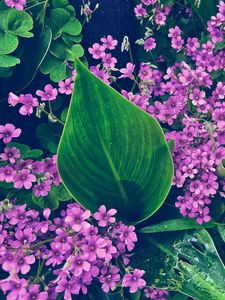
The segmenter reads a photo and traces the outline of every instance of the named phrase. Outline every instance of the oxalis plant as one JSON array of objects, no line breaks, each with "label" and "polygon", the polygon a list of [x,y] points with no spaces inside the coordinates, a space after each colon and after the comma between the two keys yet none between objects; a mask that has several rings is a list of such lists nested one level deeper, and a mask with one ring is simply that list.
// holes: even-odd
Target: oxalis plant
[{"label": "oxalis plant", "polygon": [[[104,3],[81,1],[78,6],[65,0],[40,1],[7,0],[0,2],[0,52],[1,100],[0,138],[1,142],[0,159],[0,293],[0,299],[12,300],[51,299],[102,299],[209,300],[225,300],[225,281],[224,254],[225,232],[224,214],[225,166],[224,134],[225,122],[224,47],[225,3],[210,1],[167,1],[145,0],[130,2],[127,12],[131,9],[135,26],[140,23],[139,36],[134,45],[126,34],[120,42],[109,33],[87,46],[85,42],[85,31],[91,30],[92,19],[105,13]],[[119,53],[127,58],[124,66],[113,54],[120,45]],[[115,1],[115,11],[122,8],[125,3]]]}]

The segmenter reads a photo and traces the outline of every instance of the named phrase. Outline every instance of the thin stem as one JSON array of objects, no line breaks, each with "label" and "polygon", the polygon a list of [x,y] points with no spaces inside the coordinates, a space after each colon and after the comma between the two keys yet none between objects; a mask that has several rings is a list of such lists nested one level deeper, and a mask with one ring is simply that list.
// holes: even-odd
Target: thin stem
[{"label": "thin stem", "polygon": [[32,250],[42,245],[50,242],[54,240],[54,238],[50,238],[52,239],[48,239],[37,243],[33,245],[31,245],[29,249]]},{"label": "thin stem", "polygon": [[66,124],[63,122],[58,118],[51,112],[50,113],[44,109],[42,108],[41,107],[41,112],[45,113],[47,116],[51,115],[57,122],[64,126]]},{"label": "thin stem", "polygon": [[31,6],[25,8],[24,11],[28,10],[39,5],[43,3],[47,3],[49,1],[42,1],[38,3]]}]

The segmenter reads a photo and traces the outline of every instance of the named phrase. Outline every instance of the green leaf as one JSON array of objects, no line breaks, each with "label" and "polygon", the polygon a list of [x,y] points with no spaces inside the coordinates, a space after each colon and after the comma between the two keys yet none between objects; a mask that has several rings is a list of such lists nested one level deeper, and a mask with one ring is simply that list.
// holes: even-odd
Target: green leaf
[{"label": "green leaf", "polygon": [[207,25],[207,21],[212,17],[210,16],[215,16],[217,11],[217,5],[219,1],[217,0],[201,0],[200,2],[200,6],[198,7],[195,5],[196,1],[197,0],[189,0],[189,4],[190,3],[193,10],[197,15],[205,27]]},{"label": "green leaf", "polygon": [[[225,295],[224,283],[225,279],[225,268],[213,242],[212,238],[206,230],[201,229],[185,235],[183,238],[175,242],[171,248],[167,248],[163,243],[162,239],[158,241],[151,239],[149,241],[157,246],[160,252],[164,252],[167,258],[166,259],[163,270],[155,284],[159,287],[166,287],[170,289],[176,290],[195,299],[202,300],[208,299],[217,300],[224,299]],[[148,249],[151,249],[150,244]]]},{"label": "green leaf", "polygon": [[50,11],[50,17],[52,20],[60,30],[64,25],[68,23],[68,19],[70,18],[70,15],[65,9],[61,8],[55,8]]},{"label": "green leaf", "polygon": [[55,82],[60,82],[58,81],[62,80],[66,79],[67,75],[66,70],[66,65],[65,63],[61,61],[61,62],[57,64],[53,70],[52,70],[50,75],[50,79]]},{"label": "green leaf", "polygon": [[83,47],[79,44],[75,44],[77,45],[73,45],[71,49],[71,50],[73,53],[74,54],[79,58],[83,56],[84,55],[84,51]]},{"label": "green leaf", "polygon": [[12,52],[17,48],[18,44],[18,37],[15,35],[9,32],[5,32],[0,29],[0,55],[4,54],[8,54]]},{"label": "green leaf", "polygon": [[40,71],[44,74],[45,74],[45,75],[50,73],[55,69],[56,65],[60,64],[61,62],[61,60],[60,60],[52,55],[53,54],[48,53],[45,58],[40,67]]},{"label": "green leaf", "polygon": [[76,59],[76,70],[78,74],[75,81],[75,91],[73,95],[58,150],[58,167],[60,175],[66,187],[82,206],[89,209],[93,212],[97,210],[100,205],[104,204],[109,208],[115,207],[118,211],[119,217],[128,223],[138,223],[150,217],[163,203],[170,189],[173,175],[173,162],[163,132],[158,122],[149,115],[124,98],[117,92],[92,74],[80,61]]},{"label": "green leaf", "polygon": [[49,193],[46,197],[35,197],[33,193],[33,195],[32,198],[34,202],[35,203],[42,208],[49,208],[52,210],[54,210],[58,208],[59,206],[59,201],[67,201],[71,199],[72,197],[67,191],[63,185],[63,184],[58,185],[60,186],[53,186],[52,185],[51,190]]},{"label": "green leaf", "polygon": [[33,34],[29,32],[33,27],[33,20],[31,16],[27,13],[25,11],[21,11],[12,9],[10,9],[7,15],[7,30],[16,35],[19,36],[23,37],[28,38],[33,36]]},{"label": "green leaf", "polygon": [[82,25],[81,24],[77,19],[71,18],[67,24],[65,24],[63,28],[62,27],[63,32],[68,33],[68,34],[76,36],[80,34],[82,29]]},{"label": "green leaf", "polygon": [[168,143],[168,147],[169,147],[171,154],[173,152],[175,144],[175,140],[170,140],[166,143]]},{"label": "green leaf", "polygon": [[[4,88],[4,93],[6,97],[11,90],[13,85],[13,92],[18,92],[22,90],[30,84],[34,78],[48,51],[51,43],[52,37],[51,30],[47,27],[45,27],[40,35],[38,34],[33,38],[25,41],[23,48],[21,50],[20,57],[21,61],[20,65],[16,66],[14,70],[13,76],[6,81]],[[23,74],[23,76],[20,75]]]},{"label": "green leaf", "polygon": [[33,149],[29,151],[30,152],[26,154],[22,157],[26,159],[29,158],[36,158],[40,157],[43,153],[43,151],[39,149]]},{"label": "green leaf", "polygon": [[64,123],[66,121],[66,117],[68,112],[68,107],[67,107],[62,111],[61,115],[61,119]]},{"label": "green leaf", "polygon": [[218,224],[217,229],[223,241],[225,242],[225,224],[221,225],[219,225]]},{"label": "green leaf", "polygon": [[169,299],[172,300],[188,300],[188,296],[181,293],[177,293],[176,295]]},{"label": "green leaf", "polygon": [[192,229],[199,228],[212,228],[216,226],[216,223],[212,221],[208,223],[205,223],[202,225],[197,224],[196,220],[188,219],[174,219],[172,220],[164,221],[160,223],[148,226],[140,229],[138,232],[143,233],[156,233],[161,232],[176,231]]},{"label": "green leaf", "polygon": [[15,65],[20,63],[20,59],[16,58],[15,56],[9,55],[0,55],[0,67],[11,67],[15,66]]},{"label": "green leaf", "polygon": [[62,8],[68,5],[70,3],[66,0],[53,0],[52,3],[53,7],[56,8]]}]

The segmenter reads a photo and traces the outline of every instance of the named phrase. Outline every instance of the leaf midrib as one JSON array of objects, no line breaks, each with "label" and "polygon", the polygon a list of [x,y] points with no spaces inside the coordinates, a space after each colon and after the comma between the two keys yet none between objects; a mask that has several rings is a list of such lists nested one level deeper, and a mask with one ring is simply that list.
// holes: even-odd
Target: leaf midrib
[{"label": "leaf midrib", "polygon": [[123,186],[120,181],[120,177],[112,160],[109,152],[100,133],[98,128],[97,127],[97,131],[101,145],[102,145],[103,151],[105,155],[111,170],[114,177],[120,193],[122,197],[123,201],[124,199],[124,204],[126,204],[128,200],[127,194]]}]

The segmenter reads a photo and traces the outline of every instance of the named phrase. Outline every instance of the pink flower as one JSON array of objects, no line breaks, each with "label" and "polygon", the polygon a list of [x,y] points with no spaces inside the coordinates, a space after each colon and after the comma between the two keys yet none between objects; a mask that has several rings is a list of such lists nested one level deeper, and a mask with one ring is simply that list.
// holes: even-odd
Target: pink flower
[{"label": "pink flower", "polygon": [[130,289],[130,293],[135,293],[139,288],[142,289],[146,284],[145,280],[141,278],[144,274],[145,272],[144,270],[134,269],[133,272],[133,274],[128,274],[124,275],[122,282],[122,286],[125,287],[129,287]]},{"label": "pink flower", "polygon": [[4,125],[0,125],[0,139],[4,139],[3,140],[4,143],[8,143],[12,141],[12,137],[13,138],[19,137],[21,133],[21,129],[17,128],[16,130],[15,126],[9,123],[8,123]]},{"label": "pink flower", "polygon": [[128,78],[132,79],[134,78],[133,74],[135,67],[136,66],[131,63],[127,63],[126,66],[126,68],[124,68],[120,69],[120,73],[122,73],[122,75],[118,78]]},{"label": "pink flower", "polygon": [[30,265],[35,263],[35,259],[34,255],[29,255],[25,256],[22,252],[19,251],[19,254],[16,260],[15,265],[17,272],[21,271],[22,274],[27,274],[30,270]]},{"label": "pink flower", "polygon": [[33,189],[35,197],[39,197],[40,196],[44,197],[48,195],[49,191],[51,190],[51,186],[50,183],[46,181],[47,182],[42,182],[34,186]]},{"label": "pink flower", "polygon": [[195,88],[191,94],[189,96],[192,101],[193,104],[196,105],[201,105],[205,103],[205,92],[203,91],[201,91],[197,88]]},{"label": "pink flower", "polygon": [[144,50],[149,51],[154,50],[152,49],[156,48],[156,43],[154,38],[147,38],[144,42]]},{"label": "pink flower", "polygon": [[26,0],[4,0],[6,5],[12,8],[15,7],[15,9],[19,10],[23,10],[25,3],[26,5]]},{"label": "pink flower", "polygon": [[109,74],[104,71],[105,70],[100,70],[99,67],[93,66],[91,66],[90,69],[90,71],[103,81],[107,84],[109,84]]},{"label": "pink flower", "polygon": [[65,219],[65,222],[69,224],[71,224],[70,225],[74,231],[78,232],[82,229],[85,229],[89,227],[90,225],[89,223],[84,220],[88,219],[90,217],[91,213],[89,210],[83,211],[81,208],[77,207],[73,207],[67,211],[67,215]]},{"label": "pink flower", "polygon": [[44,91],[40,90],[38,90],[36,91],[36,95],[40,96],[42,101],[50,101],[55,100],[58,94],[58,92],[56,88],[52,88],[54,87],[50,84],[47,84],[44,89]]},{"label": "pink flower", "polygon": [[18,189],[20,189],[24,187],[26,189],[30,189],[32,186],[32,182],[35,182],[36,180],[36,179],[35,175],[31,174],[30,175],[30,170],[26,169],[23,169],[19,172],[21,173],[15,174],[14,178],[14,187]]},{"label": "pink flower", "polygon": [[20,114],[25,115],[29,115],[33,113],[33,107],[37,107],[39,105],[38,100],[38,99],[34,97],[30,94],[24,94],[26,95],[21,94],[20,97],[20,103],[23,104],[20,109],[19,112]]},{"label": "pink flower", "polygon": [[118,42],[116,39],[115,41],[111,35],[107,35],[107,37],[105,37],[101,38],[101,42],[102,42],[105,49],[113,50],[117,46]]},{"label": "pink flower", "polygon": [[199,212],[197,218],[197,222],[198,224],[202,224],[204,222],[208,222],[212,219],[211,218],[208,214],[209,214],[209,208],[207,207],[204,208]]},{"label": "pink flower", "polygon": [[115,221],[115,217],[111,217],[117,213],[116,209],[111,209],[108,211],[106,211],[106,207],[103,205],[101,205],[98,212],[95,213],[94,216],[95,219],[98,220],[98,224],[100,227],[104,227],[108,225],[108,223],[114,223]]},{"label": "pink flower", "polygon": [[3,161],[7,161],[7,160],[11,163],[15,163],[16,159],[19,158],[20,158],[20,153],[19,149],[18,149],[15,147],[5,147],[4,149],[4,153],[0,154],[0,156]]},{"label": "pink flower", "polygon": [[20,98],[16,95],[14,93],[10,92],[8,98],[8,102],[10,106],[14,106],[18,104],[20,102]]},{"label": "pink flower", "polygon": [[155,23],[162,26],[165,25],[166,19],[166,17],[164,13],[162,12],[160,12],[156,14],[155,17]]},{"label": "pink flower", "polygon": [[8,183],[13,182],[15,173],[15,171],[11,166],[8,166],[0,168],[0,181],[4,181]]},{"label": "pink flower", "polygon": [[94,59],[100,59],[106,55],[105,50],[105,46],[101,46],[99,43],[95,43],[91,46],[93,47],[91,48],[92,47],[88,48],[89,53],[91,54]]},{"label": "pink flower", "polygon": [[58,91],[62,94],[64,94],[68,95],[72,94],[73,90],[74,84],[70,78],[68,78],[64,81],[59,81],[58,85],[59,87]]},{"label": "pink flower", "polygon": [[144,17],[148,15],[146,10],[143,6],[142,4],[138,4],[134,9],[134,10],[136,17]]},{"label": "pink flower", "polygon": [[73,270],[73,273],[75,277],[79,277],[84,271],[89,272],[91,267],[91,265],[88,261],[88,256],[86,253],[85,255],[73,256],[71,258],[69,262],[70,266],[69,265],[69,270]]},{"label": "pink flower", "polygon": [[117,59],[110,54],[106,54],[102,59],[103,62],[103,66],[106,68],[114,68],[116,63],[117,63]]}]

